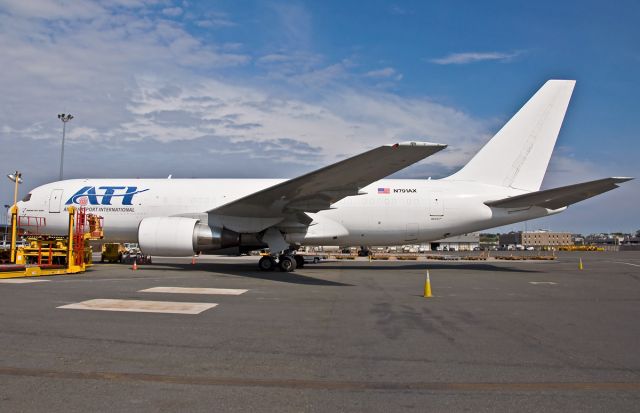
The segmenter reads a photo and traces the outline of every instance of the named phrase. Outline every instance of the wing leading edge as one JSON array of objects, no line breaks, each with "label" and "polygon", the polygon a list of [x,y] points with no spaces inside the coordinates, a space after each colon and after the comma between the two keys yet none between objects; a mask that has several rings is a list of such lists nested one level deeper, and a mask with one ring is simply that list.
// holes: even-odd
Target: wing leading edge
[{"label": "wing leading edge", "polygon": [[622,183],[634,179],[627,177],[611,177],[598,180],[581,183],[547,190],[538,191],[499,200],[489,201],[484,203],[490,207],[507,208],[524,208],[534,206],[544,207],[552,210],[564,207],[587,199],[616,188]]},{"label": "wing leading edge", "polygon": [[445,148],[448,145],[425,142],[403,142],[390,145],[385,145],[298,177],[267,188],[221,206],[208,212],[215,215],[260,218],[274,218],[304,212],[316,212],[330,208],[330,205],[345,197],[359,194],[360,189],[372,183],[419,161]]}]

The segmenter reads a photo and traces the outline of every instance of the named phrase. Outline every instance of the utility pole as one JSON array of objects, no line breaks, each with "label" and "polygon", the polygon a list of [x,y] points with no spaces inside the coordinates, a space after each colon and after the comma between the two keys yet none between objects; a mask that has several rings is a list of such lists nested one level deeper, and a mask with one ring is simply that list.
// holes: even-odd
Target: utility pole
[{"label": "utility pole", "polygon": [[58,114],[58,118],[63,122],[62,145],[61,152],[60,167],[59,180],[62,181],[63,179],[63,174],[64,152],[64,148],[66,129],[66,123],[74,118],[72,114],[66,114],[66,116],[63,112],[62,114]]},{"label": "utility pole", "polygon": [[17,201],[18,189],[18,185],[23,182],[21,174],[19,171],[15,171],[15,173],[7,175],[8,179],[15,183],[14,198],[14,203],[11,209],[12,217],[12,231],[10,253],[10,262],[16,264],[16,247],[18,220],[17,221],[18,215]]}]

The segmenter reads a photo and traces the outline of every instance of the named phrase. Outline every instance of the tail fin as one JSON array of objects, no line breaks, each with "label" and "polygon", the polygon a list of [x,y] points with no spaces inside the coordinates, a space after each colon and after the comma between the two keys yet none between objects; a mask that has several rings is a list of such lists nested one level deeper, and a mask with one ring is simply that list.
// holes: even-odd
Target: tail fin
[{"label": "tail fin", "polygon": [[446,179],[474,181],[531,191],[539,190],[575,85],[575,80],[548,80],[538,91],[469,162],[461,170]]}]

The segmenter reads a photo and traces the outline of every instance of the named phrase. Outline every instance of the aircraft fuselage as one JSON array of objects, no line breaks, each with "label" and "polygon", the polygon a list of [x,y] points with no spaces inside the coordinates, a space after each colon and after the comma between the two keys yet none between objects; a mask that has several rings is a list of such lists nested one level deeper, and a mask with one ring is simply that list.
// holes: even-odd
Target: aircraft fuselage
[{"label": "aircraft fuselage", "polygon": [[[426,242],[552,214],[566,209],[551,210],[535,207],[518,210],[488,207],[483,202],[521,194],[525,191],[473,182],[454,181],[445,179],[437,180],[383,179],[363,188],[360,195],[347,197],[333,204],[331,209],[314,214],[322,223],[325,218],[343,228],[334,231],[335,226],[324,227],[320,231],[312,225],[307,232],[287,235],[289,241],[305,245],[391,245]],[[46,228],[41,228],[41,233],[64,234],[67,230],[67,208],[84,206],[87,212],[104,217],[105,241],[137,241],[138,225],[142,219],[150,217],[197,215],[279,183],[284,180],[264,179],[80,179],[55,182],[41,186],[31,191],[29,200],[18,203],[20,216],[46,217]]]}]

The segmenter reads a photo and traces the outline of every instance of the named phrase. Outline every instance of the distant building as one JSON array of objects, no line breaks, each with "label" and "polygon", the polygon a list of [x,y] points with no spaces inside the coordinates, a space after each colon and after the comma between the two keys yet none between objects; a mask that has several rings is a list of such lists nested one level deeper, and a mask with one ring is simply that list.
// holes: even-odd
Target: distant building
[{"label": "distant building", "polygon": [[606,234],[591,234],[585,237],[585,244],[591,245],[608,246],[615,246],[619,245],[624,242],[625,237],[622,235],[610,234]]},{"label": "distant building", "polygon": [[573,245],[572,234],[563,232],[539,231],[531,231],[525,232],[522,231],[518,232],[512,232],[505,234],[500,234],[499,241],[501,246],[517,245],[537,247]]},{"label": "distant building", "polygon": [[573,245],[580,246],[585,245],[585,240],[584,236],[581,235],[583,234],[573,234],[572,237]]},{"label": "distant building", "polygon": [[640,236],[636,236],[626,235],[623,240],[622,245],[640,245]]},{"label": "distant building", "polygon": [[637,232],[635,237],[629,234],[625,236],[623,241],[621,245],[620,246],[620,251],[640,251],[640,235],[639,237]]}]

